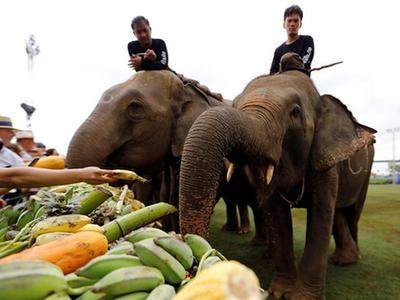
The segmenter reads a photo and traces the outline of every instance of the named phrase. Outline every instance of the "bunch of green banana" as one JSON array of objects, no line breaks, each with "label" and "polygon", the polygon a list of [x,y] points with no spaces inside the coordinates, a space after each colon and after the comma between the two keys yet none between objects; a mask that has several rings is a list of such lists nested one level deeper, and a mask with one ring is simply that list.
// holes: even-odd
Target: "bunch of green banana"
[{"label": "bunch of green banana", "polygon": [[165,250],[180,262],[185,269],[188,270],[192,267],[194,259],[192,250],[186,243],[176,238],[169,236],[163,237],[154,238],[154,243]]},{"label": "bunch of green banana", "polygon": [[[179,261],[172,255],[161,247],[155,244],[152,238],[150,238],[138,242],[134,244],[135,253],[145,265],[158,268],[164,276],[165,280],[171,284],[179,284],[185,279],[186,273],[185,269]],[[182,253],[184,250],[182,247]]]},{"label": "bunch of green banana", "polygon": [[132,266],[138,266],[143,264],[138,257],[124,254],[121,255],[103,255],[95,258],[88,263],[77,271],[76,274],[83,277],[95,279],[99,279],[110,273],[115,270]]},{"label": "bunch of green banana", "polygon": [[36,300],[40,300],[52,293],[65,290],[67,288],[67,284],[61,269],[50,263],[39,261],[22,260],[20,261],[15,261],[3,264],[0,265],[0,299],[25,300],[29,299]]},{"label": "bunch of green banana", "polygon": [[122,295],[137,292],[145,292],[153,290],[156,287],[164,283],[164,278],[162,274],[158,269],[146,266],[134,266],[132,267],[128,267],[115,270],[105,276],[94,285],[91,291],[95,293],[103,293],[107,295]]}]

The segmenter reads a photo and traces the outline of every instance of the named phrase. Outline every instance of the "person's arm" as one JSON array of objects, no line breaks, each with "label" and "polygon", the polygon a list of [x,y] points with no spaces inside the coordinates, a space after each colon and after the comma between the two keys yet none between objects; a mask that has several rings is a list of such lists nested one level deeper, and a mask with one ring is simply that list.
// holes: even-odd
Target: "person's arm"
[{"label": "person's arm", "polygon": [[314,55],[315,50],[314,45],[313,39],[311,36],[307,36],[303,49],[303,53],[299,54],[302,58],[306,69],[311,69],[311,65]]},{"label": "person's arm", "polygon": [[25,167],[16,167],[12,168],[0,168],[0,188],[25,187],[38,187],[56,185],[68,184],[80,182],[86,182],[90,184],[98,184],[116,181],[113,178],[113,171],[101,169],[96,167],[89,167],[78,169],[72,169],[56,170]]},{"label": "person's arm", "polygon": [[168,69],[168,53],[166,45],[164,41],[163,40],[159,40],[154,50],[152,51],[154,51],[156,55],[155,59],[150,59],[146,58],[146,55],[143,60],[142,58],[141,65],[141,69],[144,70],[161,70]]},{"label": "person's arm", "polygon": [[272,63],[270,69],[270,73],[271,75],[277,73],[279,70],[280,55],[279,54],[279,48],[277,48],[274,53],[274,55]]}]

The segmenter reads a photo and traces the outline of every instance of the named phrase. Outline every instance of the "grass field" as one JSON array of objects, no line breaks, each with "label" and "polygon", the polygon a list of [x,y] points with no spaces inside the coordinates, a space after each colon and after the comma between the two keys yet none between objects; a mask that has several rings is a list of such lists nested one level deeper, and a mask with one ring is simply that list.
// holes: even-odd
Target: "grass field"
[{"label": "grass field", "polygon": [[[359,243],[362,254],[362,258],[357,264],[344,267],[329,265],[327,273],[327,299],[375,299],[395,299],[400,300],[400,185],[370,185],[366,202],[359,226]],[[253,236],[254,232],[244,235],[239,235],[233,232],[224,232],[220,230],[226,219],[225,214],[225,207],[223,201],[219,201],[212,219],[210,233],[210,243],[230,259],[238,260],[250,267],[257,273],[263,287],[267,288],[272,275],[271,268],[271,261],[263,256],[263,247],[252,247],[247,245]],[[300,209],[293,210],[296,259],[300,258],[304,245],[305,223],[305,209]],[[333,237],[331,241],[330,254],[334,249]]]}]

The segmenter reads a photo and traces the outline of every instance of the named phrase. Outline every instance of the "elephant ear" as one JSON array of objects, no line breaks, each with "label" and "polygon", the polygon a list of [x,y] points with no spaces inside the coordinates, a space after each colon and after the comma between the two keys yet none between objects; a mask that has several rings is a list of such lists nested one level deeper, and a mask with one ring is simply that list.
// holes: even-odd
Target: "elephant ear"
[{"label": "elephant ear", "polygon": [[171,151],[174,157],[178,157],[182,155],[183,148],[184,142],[188,133],[190,128],[199,115],[210,107],[208,100],[204,98],[205,96],[200,94],[190,86],[185,86],[179,95],[179,98],[177,102],[178,106],[176,110],[175,122],[172,135]]},{"label": "elephant ear", "polygon": [[311,153],[311,166],[317,171],[325,171],[341,161],[345,160],[361,149],[374,143],[376,130],[358,123],[352,114],[340,100],[330,95],[323,95],[320,97],[321,103],[321,108],[315,129],[314,138]]}]

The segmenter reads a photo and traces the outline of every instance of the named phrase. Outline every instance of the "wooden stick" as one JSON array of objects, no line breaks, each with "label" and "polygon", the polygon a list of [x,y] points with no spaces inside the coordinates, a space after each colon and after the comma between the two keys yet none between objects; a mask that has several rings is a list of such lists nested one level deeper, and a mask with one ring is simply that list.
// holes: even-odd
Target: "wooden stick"
[{"label": "wooden stick", "polygon": [[340,62],[331,63],[333,64],[324,65],[318,68],[312,68],[310,71],[310,72],[323,69],[326,68],[331,67],[335,65],[343,63],[343,61],[338,61]]}]

